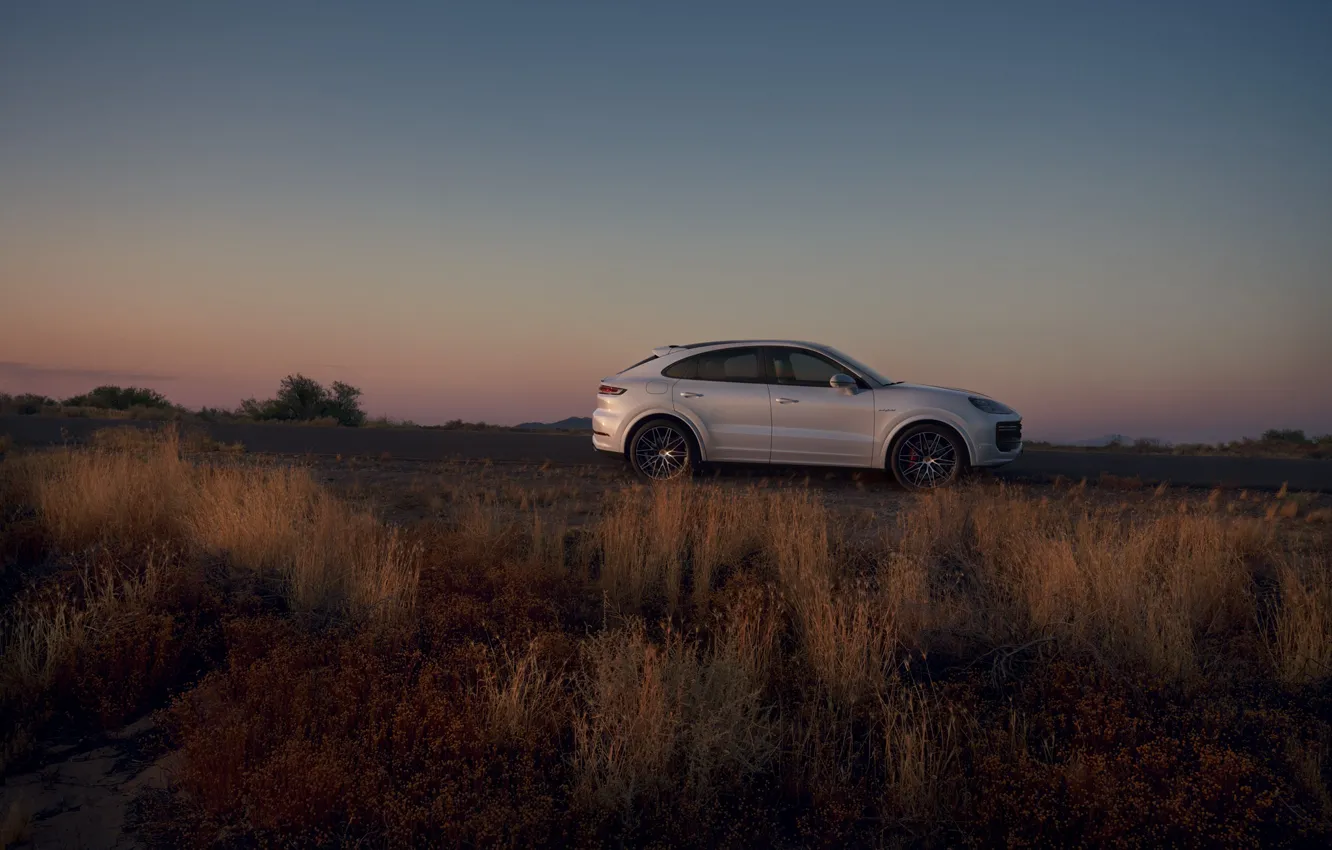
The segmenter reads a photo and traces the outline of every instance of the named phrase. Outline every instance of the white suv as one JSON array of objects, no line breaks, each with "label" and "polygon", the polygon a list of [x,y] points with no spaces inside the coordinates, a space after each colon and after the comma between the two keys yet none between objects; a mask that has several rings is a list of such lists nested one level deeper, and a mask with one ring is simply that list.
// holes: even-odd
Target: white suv
[{"label": "white suv", "polygon": [[1012,409],[985,396],[965,391],[890,381],[858,361],[828,346],[796,341],[752,340],[699,343],[653,349],[653,356],[602,381],[593,418],[593,442],[596,449],[624,455],[636,473],[651,479],[669,479],[705,463],[732,462],[887,468],[906,489],[929,489],[953,482],[969,467],[993,467],[1012,462],[1021,453],[1021,417]]}]

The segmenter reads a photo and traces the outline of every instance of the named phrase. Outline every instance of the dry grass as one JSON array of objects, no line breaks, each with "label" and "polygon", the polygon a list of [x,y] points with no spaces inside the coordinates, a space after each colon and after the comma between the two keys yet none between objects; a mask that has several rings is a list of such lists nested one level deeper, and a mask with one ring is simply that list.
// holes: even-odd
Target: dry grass
[{"label": "dry grass", "polygon": [[79,570],[67,595],[22,598],[11,610],[3,631],[4,663],[0,667],[4,689],[16,692],[39,692],[50,688],[56,675],[87,643],[89,635],[106,627],[111,620],[141,612],[161,591],[167,571],[172,568],[170,555],[150,551],[145,554],[145,564],[140,574],[119,574],[113,565],[103,561]]},{"label": "dry grass", "polygon": [[731,785],[765,769],[776,754],[775,727],[761,700],[761,685],[733,642],[709,653],[677,631],[668,629],[659,643],[649,640],[642,621],[632,620],[624,627],[602,633],[586,644],[587,671],[578,682],[585,707],[575,722],[574,766],[580,780],[575,795],[589,803],[631,816],[638,807],[659,807],[681,796],[696,804],[707,799],[719,784]]},{"label": "dry grass", "polygon": [[542,658],[535,643],[518,658],[504,651],[486,667],[480,682],[486,708],[486,728],[500,741],[527,741],[549,730],[560,715],[565,676],[565,670],[549,668]]},{"label": "dry grass", "polygon": [[[678,485],[628,488],[608,495],[597,530],[600,585],[614,604],[623,611],[634,614],[662,599],[672,613],[679,608],[686,582],[695,607],[705,607],[718,569],[734,565],[761,542],[769,497],[754,493],[746,499],[736,499],[732,492],[717,487]],[[756,515],[745,512],[757,508],[761,511]]]},{"label": "dry grass", "polygon": [[[31,744],[29,726],[52,715],[47,696],[73,688],[101,706],[87,710],[107,718],[118,717],[187,672],[182,667],[202,639],[187,621],[202,609],[176,613],[172,606],[200,604],[181,588],[202,576],[201,563],[219,564],[276,591],[290,610],[385,625],[402,619],[413,609],[422,553],[420,544],[318,488],[302,470],[196,465],[184,459],[175,429],[158,432],[127,429],[98,433],[92,448],[58,450],[7,459],[0,471],[0,489],[8,506],[30,505],[46,546],[69,566],[57,580],[19,595],[0,620],[0,716],[13,712],[12,730],[0,743],[6,763]],[[114,683],[99,698],[91,684],[109,675]],[[105,670],[88,669],[89,662],[110,666]]]},{"label": "dry grass", "polygon": [[568,531],[557,506],[586,494],[520,486],[481,466],[470,484],[412,495],[433,503],[428,521],[400,529],[318,485],[306,470],[186,453],[174,432],[102,434],[93,447],[6,458],[0,477],[8,533],[35,534],[64,572],[17,595],[5,614],[2,719],[15,721],[11,753],[42,730],[41,717],[128,717],[171,700],[169,728],[185,759],[165,844],[288,843],[598,845],[1157,844],[1192,834],[1221,845],[1320,839],[1332,834],[1324,693],[1332,658],[1332,574],[1322,527],[1265,522],[1261,500],[1243,517],[1219,510],[1220,496],[1184,502],[1161,490],[1090,499],[1085,485],[1052,492],[977,485],[913,498],[893,519],[856,519],[807,487],[611,486],[582,531]]},{"label": "dry grass", "polygon": [[1136,522],[1109,512],[1075,514],[1061,507],[1015,495],[998,501],[977,500],[959,508],[970,517],[970,539],[964,542],[969,569],[967,605],[984,641],[997,648],[1048,640],[1073,653],[1083,650],[1116,667],[1134,667],[1180,680],[1201,673],[1200,643],[1230,636],[1251,618],[1249,562],[1264,556],[1267,533],[1248,522],[1222,520],[1206,515],[1164,514]]},{"label": "dry grass", "polygon": [[1318,684],[1332,678],[1332,569],[1326,560],[1303,559],[1294,563],[1283,563],[1278,570],[1280,601],[1275,607],[1274,630],[1271,649],[1277,671],[1283,681],[1292,685]]},{"label": "dry grass", "polygon": [[166,540],[198,555],[218,557],[235,567],[277,576],[293,609],[391,619],[411,610],[419,568],[420,546],[318,487],[305,470],[234,465],[198,466],[183,457],[180,437],[173,427],[158,432],[127,428],[95,432],[92,450],[67,449],[19,458],[8,470],[10,485],[35,507],[57,550],[74,553],[94,544],[133,548]]}]

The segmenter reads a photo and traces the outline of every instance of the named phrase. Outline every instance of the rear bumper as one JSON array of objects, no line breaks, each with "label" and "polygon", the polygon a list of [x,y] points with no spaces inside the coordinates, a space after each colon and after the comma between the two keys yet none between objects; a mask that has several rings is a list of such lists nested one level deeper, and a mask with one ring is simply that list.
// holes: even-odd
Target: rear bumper
[{"label": "rear bumper", "polygon": [[600,451],[622,453],[623,449],[620,433],[623,417],[619,412],[603,408],[595,409],[592,416],[593,439],[593,447]]}]

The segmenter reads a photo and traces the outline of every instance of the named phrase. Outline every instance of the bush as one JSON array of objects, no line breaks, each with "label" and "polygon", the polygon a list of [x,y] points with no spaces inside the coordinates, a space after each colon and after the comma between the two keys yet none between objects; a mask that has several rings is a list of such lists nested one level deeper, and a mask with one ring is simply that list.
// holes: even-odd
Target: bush
[{"label": "bush", "polygon": [[155,390],[130,386],[124,388],[112,385],[104,385],[96,388],[90,392],[65,399],[61,404],[72,407],[90,407],[103,409],[126,410],[137,407],[147,408],[168,409],[173,406],[165,396]]},{"label": "bush", "polygon": [[1301,444],[1309,442],[1302,429],[1269,429],[1263,433],[1261,440],[1264,442],[1283,442]]},{"label": "bush", "polygon": [[360,405],[359,399],[362,393],[360,389],[339,381],[334,381],[330,388],[298,373],[282,379],[276,398],[261,402],[252,398],[242,401],[240,412],[257,421],[300,421],[307,422],[328,418],[335,420],[340,425],[355,427],[364,424],[366,416]]},{"label": "bush", "polygon": [[54,399],[36,394],[26,393],[13,396],[6,394],[0,394],[0,413],[8,413],[22,415],[36,415],[45,407],[56,407],[57,403]]}]

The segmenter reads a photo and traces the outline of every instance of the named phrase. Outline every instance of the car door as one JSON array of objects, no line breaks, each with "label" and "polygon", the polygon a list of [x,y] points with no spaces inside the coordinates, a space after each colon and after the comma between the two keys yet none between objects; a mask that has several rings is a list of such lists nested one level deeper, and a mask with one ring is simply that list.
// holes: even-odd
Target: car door
[{"label": "car door", "polygon": [[843,389],[830,386],[830,379],[837,374],[850,374],[848,370],[826,356],[812,350],[790,347],[767,347],[764,353],[770,392],[772,427],[771,463],[784,463],[865,467],[872,465],[875,407],[873,390],[858,380],[854,388]]},{"label": "car door", "polygon": [[676,378],[671,389],[674,409],[693,423],[703,439],[705,456],[708,461],[725,461],[765,463],[769,460],[772,430],[769,391],[764,374],[761,348],[743,347],[704,352],[671,365],[662,373],[665,377]]}]

